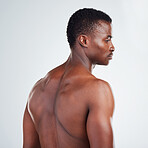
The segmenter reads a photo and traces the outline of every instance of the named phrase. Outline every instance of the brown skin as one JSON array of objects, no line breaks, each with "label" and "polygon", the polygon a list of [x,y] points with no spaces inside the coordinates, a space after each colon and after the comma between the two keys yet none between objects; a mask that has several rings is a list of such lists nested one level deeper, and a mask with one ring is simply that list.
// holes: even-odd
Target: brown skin
[{"label": "brown skin", "polygon": [[88,35],[81,35],[77,38],[75,46],[71,51],[71,54],[66,62],[58,67],[49,72],[46,76],[37,82],[33,88],[29,96],[24,115],[23,126],[23,148],[92,148],[113,148],[113,134],[110,119],[112,118],[114,107],[114,101],[111,89],[108,83],[93,76],[91,73],[93,65],[97,64],[102,65],[107,65],[111,59],[111,55],[114,50],[114,47],[111,41],[111,24],[104,21],[99,21],[98,27],[95,32]]}]

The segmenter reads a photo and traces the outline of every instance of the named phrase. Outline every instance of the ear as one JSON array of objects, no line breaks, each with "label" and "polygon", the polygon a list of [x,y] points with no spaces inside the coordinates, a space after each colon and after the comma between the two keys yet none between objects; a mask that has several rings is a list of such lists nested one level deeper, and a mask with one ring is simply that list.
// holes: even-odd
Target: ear
[{"label": "ear", "polygon": [[89,41],[88,36],[84,35],[79,35],[78,40],[79,44],[83,47],[87,48],[88,46]]}]

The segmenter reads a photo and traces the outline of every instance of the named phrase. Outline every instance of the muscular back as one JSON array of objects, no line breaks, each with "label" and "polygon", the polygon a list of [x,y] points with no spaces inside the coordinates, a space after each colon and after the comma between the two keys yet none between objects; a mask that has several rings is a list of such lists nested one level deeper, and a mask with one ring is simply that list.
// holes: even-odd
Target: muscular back
[{"label": "muscular back", "polygon": [[[90,120],[88,123],[88,116],[93,105],[94,100],[95,96],[94,97],[94,92],[96,92],[96,81],[99,81],[95,77],[90,74],[87,70],[80,66],[80,67],[75,66],[75,68],[65,64],[63,64],[48,73],[45,78],[41,79],[36,83],[29,96],[28,102],[26,108],[24,118],[24,148],[41,148],[39,147],[46,148],[89,148],[90,146],[89,135],[92,142],[91,137],[91,132],[93,127],[90,127],[91,123]],[[109,110],[112,110],[112,106],[113,105],[109,106]],[[113,111],[109,111],[109,116],[110,118],[110,112]]]}]

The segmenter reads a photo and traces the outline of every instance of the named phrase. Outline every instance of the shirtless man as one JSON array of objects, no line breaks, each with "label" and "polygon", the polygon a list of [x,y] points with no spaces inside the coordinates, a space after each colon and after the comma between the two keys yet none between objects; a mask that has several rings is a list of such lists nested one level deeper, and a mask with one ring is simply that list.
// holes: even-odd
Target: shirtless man
[{"label": "shirtless man", "polygon": [[100,11],[93,9],[85,9],[87,8],[79,10],[72,15],[69,21],[67,29],[67,35],[71,50],[71,53],[67,61],[63,64],[52,70],[43,78],[38,81],[33,88],[29,96],[24,114],[23,125],[23,148],[113,148],[113,134],[111,124],[111,120],[114,108],[114,101],[111,89],[108,83],[102,80],[97,78],[91,74],[93,66],[97,64],[102,65],[108,65],[109,61],[112,57],[114,49],[111,39],[112,35],[111,30],[111,18],[106,14]]}]

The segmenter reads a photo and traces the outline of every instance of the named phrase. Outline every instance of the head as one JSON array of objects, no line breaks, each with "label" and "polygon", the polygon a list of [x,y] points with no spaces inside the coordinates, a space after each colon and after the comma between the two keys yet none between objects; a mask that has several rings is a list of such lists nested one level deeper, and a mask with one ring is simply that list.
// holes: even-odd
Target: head
[{"label": "head", "polygon": [[114,48],[111,42],[111,36],[112,38],[111,31],[111,24],[112,20],[108,15],[101,11],[90,8],[85,8],[77,11],[70,17],[67,28],[67,38],[71,49],[73,50],[76,48],[77,42],[83,48],[84,48],[86,54],[91,61],[95,64],[106,65],[108,64],[108,60],[106,59],[105,61],[105,56],[109,55],[113,52],[110,51],[109,52],[109,48],[113,50],[112,51],[114,50]]}]

